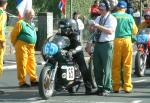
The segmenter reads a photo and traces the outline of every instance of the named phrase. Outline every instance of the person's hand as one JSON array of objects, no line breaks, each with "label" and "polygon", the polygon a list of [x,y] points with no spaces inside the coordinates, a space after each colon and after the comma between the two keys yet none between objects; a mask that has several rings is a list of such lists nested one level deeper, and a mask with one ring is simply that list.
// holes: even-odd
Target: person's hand
[{"label": "person's hand", "polygon": [[96,24],[94,20],[90,20],[88,21],[89,25],[95,25]]},{"label": "person's hand", "polygon": [[71,56],[75,54],[75,50],[71,49],[68,51],[68,55]]},{"label": "person's hand", "polygon": [[73,55],[72,51],[69,50],[68,53],[69,56],[72,56]]},{"label": "person's hand", "polygon": [[1,40],[0,45],[2,48],[5,48],[6,44],[6,42],[2,41]]},{"label": "person's hand", "polygon": [[95,30],[94,24],[95,26],[95,21],[93,20],[89,20],[89,24],[88,28],[89,32],[94,32]]},{"label": "person's hand", "polygon": [[69,50],[67,54],[67,56],[70,58],[74,58],[72,57],[73,53],[72,50]]},{"label": "person's hand", "polygon": [[98,28],[99,26],[100,25],[96,23],[92,26],[94,26],[94,28]]},{"label": "person's hand", "polygon": [[93,20],[89,20],[89,31],[92,31],[96,29],[94,28],[98,28],[99,24],[98,24]]}]

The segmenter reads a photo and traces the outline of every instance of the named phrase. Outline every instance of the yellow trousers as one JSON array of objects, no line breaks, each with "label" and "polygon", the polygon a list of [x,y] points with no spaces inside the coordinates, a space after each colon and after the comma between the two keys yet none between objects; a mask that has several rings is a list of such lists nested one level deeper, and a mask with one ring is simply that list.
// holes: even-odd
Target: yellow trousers
[{"label": "yellow trousers", "polygon": [[123,83],[124,81],[123,85],[124,91],[130,92],[130,90],[131,92],[133,87],[131,78],[132,68],[132,45],[131,38],[116,38],[114,41],[114,52],[113,57],[112,72],[113,88],[114,91],[118,91],[120,90],[122,85],[121,76],[121,70],[123,73],[122,72],[123,79]]},{"label": "yellow trousers", "polygon": [[28,74],[30,78],[31,83],[32,82],[36,82],[37,80],[36,67],[35,54],[34,45],[26,43],[22,41],[20,41],[18,40],[15,45],[16,54],[17,70],[17,76],[19,81],[19,85],[23,85],[22,84],[26,83],[26,74]]},{"label": "yellow trousers", "polygon": [[4,49],[0,43],[0,77],[2,75],[3,71],[3,61],[4,57],[5,47]]}]

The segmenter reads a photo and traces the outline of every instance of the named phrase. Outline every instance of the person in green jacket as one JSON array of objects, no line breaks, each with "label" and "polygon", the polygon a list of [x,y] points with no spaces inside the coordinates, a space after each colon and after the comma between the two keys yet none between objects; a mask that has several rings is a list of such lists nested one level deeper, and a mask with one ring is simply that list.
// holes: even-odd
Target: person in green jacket
[{"label": "person in green jacket", "polygon": [[[113,86],[113,90],[116,94],[117,93],[120,91],[122,84],[123,83],[123,87],[125,92],[128,93],[132,92],[133,87],[131,78],[132,66],[132,43],[131,38],[132,34],[136,34],[138,31],[137,27],[133,18],[130,14],[125,13],[125,12],[127,8],[127,3],[124,1],[119,1],[117,7],[117,12],[113,14],[116,17],[117,21],[117,26],[115,34],[114,47],[113,61],[112,68],[112,74]],[[121,81],[121,74],[123,74],[123,82]]]},{"label": "person in green jacket", "polygon": [[17,70],[17,74],[19,82],[19,86],[22,88],[25,88],[30,87],[30,85],[26,83],[26,74],[28,73],[30,78],[31,86],[39,86],[38,85],[36,70],[35,52],[35,46],[37,39],[35,28],[32,22],[33,17],[34,15],[34,11],[32,10],[26,10],[25,13],[25,17],[24,15],[23,19],[19,20],[16,24],[11,34],[11,42],[15,48],[16,54]]}]

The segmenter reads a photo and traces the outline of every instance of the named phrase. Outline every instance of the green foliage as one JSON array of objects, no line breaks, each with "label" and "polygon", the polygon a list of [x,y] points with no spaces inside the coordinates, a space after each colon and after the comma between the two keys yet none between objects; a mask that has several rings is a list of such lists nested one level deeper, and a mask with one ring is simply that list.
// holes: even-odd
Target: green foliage
[{"label": "green foliage", "polygon": [[[92,5],[95,0],[72,0],[72,14],[74,11],[79,11],[81,14],[81,16],[85,16],[88,17],[89,15],[89,9],[91,5]],[[70,2],[71,0],[67,0],[67,7],[66,11],[67,17],[70,17]]]},{"label": "green foliage", "polygon": [[43,11],[42,12],[48,11],[47,10],[49,6],[50,5],[49,0],[33,0],[33,7],[35,11],[39,12]]},{"label": "green foliage", "polygon": [[8,0],[8,2],[7,11],[14,14],[17,14],[16,4],[16,0]]},{"label": "green foliage", "polygon": [[[70,13],[73,13],[74,11],[78,11],[80,12],[82,16],[84,16],[88,17],[89,16],[89,12],[88,12],[90,7],[93,3],[96,0],[67,0],[66,15],[68,17],[70,17]],[[56,17],[60,17],[61,15],[61,13],[59,9],[58,8],[58,4],[60,0],[33,0],[33,7],[37,14],[39,12],[44,12],[48,11],[53,12],[55,18]],[[16,5],[16,0],[8,0],[8,5],[7,10],[12,13],[15,14],[17,14]],[[140,5],[139,1],[141,0],[132,0],[133,4],[133,5],[135,8],[139,8],[139,3]],[[143,5],[144,3],[148,4],[148,8],[150,5],[150,0],[144,0]],[[70,1],[72,1],[72,12],[70,12]]]},{"label": "green foliage", "polygon": [[[60,0],[33,0],[33,7],[36,13],[41,12],[45,12],[47,11],[52,12],[54,13],[54,17],[60,17],[61,15],[61,13],[59,9],[58,8],[58,4]],[[94,0],[72,0],[72,8],[72,12],[77,11],[81,11],[79,12],[83,15],[86,15],[87,17],[88,11],[88,10],[91,4],[93,4]],[[17,14],[16,5],[16,0],[8,0],[8,5],[7,10],[14,14]],[[70,17],[70,2],[71,0],[67,0],[67,4],[66,11],[67,17]]]},{"label": "green foliage", "polygon": [[60,17],[60,13],[61,15],[59,8],[58,10],[58,6],[59,0],[33,0],[33,7],[36,12],[36,13],[41,12],[48,12],[46,11],[51,12],[53,12],[54,17]]},{"label": "green foliage", "polygon": [[[33,7],[36,13],[41,12],[51,11],[51,12],[56,10],[56,7],[55,7],[57,3],[59,0],[33,0]],[[8,10],[10,13],[17,14],[17,9],[16,8],[17,4],[16,6],[16,0],[8,0],[7,12]],[[57,15],[57,11],[60,11],[57,9],[58,10],[55,12]]]},{"label": "green foliage", "polygon": [[[73,13],[75,11],[80,11],[80,12],[82,16],[87,16],[88,18],[89,14],[88,11],[90,6],[93,4],[94,0],[67,0],[66,15],[68,18],[69,18],[71,14],[70,13]],[[61,17],[61,12],[58,7],[58,4],[60,0],[33,0],[33,8],[34,8],[36,12],[44,12],[46,11],[53,12],[55,18],[56,17]],[[72,1],[72,12],[70,10],[70,1]],[[63,15],[62,16],[63,18]]]}]

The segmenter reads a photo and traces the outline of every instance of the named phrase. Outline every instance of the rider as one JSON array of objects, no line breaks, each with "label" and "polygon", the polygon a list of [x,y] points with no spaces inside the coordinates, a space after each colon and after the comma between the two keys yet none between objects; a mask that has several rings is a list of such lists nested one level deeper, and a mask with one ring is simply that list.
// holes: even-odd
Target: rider
[{"label": "rider", "polygon": [[55,35],[60,35],[67,36],[70,40],[70,46],[66,48],[64,48],[70,52],[68,53],[73,55],[73,59],[76,61],[79,66],[79,68],[81,72],[83,79],[85,87],[85,94],[87,95],[91,94],[91,90],[92,88],[91,83],[90,79],[91,80],[89,71],[88,71],[84,57],[84,56],[81,44],[79,37],[80,36],[78,32],[75,32],[76,26],[76,21],[72,19],[63,19],[65,20],[61,20],[59,23],[59,27],[60,25],[61,32],[59,32]]},{"label": "rider", "polygon": [[139,30],[141,30],[145,28],[150,28],[150,8],[146,8],[144,11],[144,20],[139,26]]},{"label": "rider", "polygon": [[[139,31],[140,31],[145,28],[150,28],[150,8],[146,8],[144,11],[144,15],[142,16],[144,16],[144,20],[139,26]],[[147,66],[150,66],[150,63],[149,65],[150,61],[150,55],[148,55],[147,62]],[[149,50],[150,53],[150,48],[148,48]],[[149,43],[148,44],[149,46]]]}]

